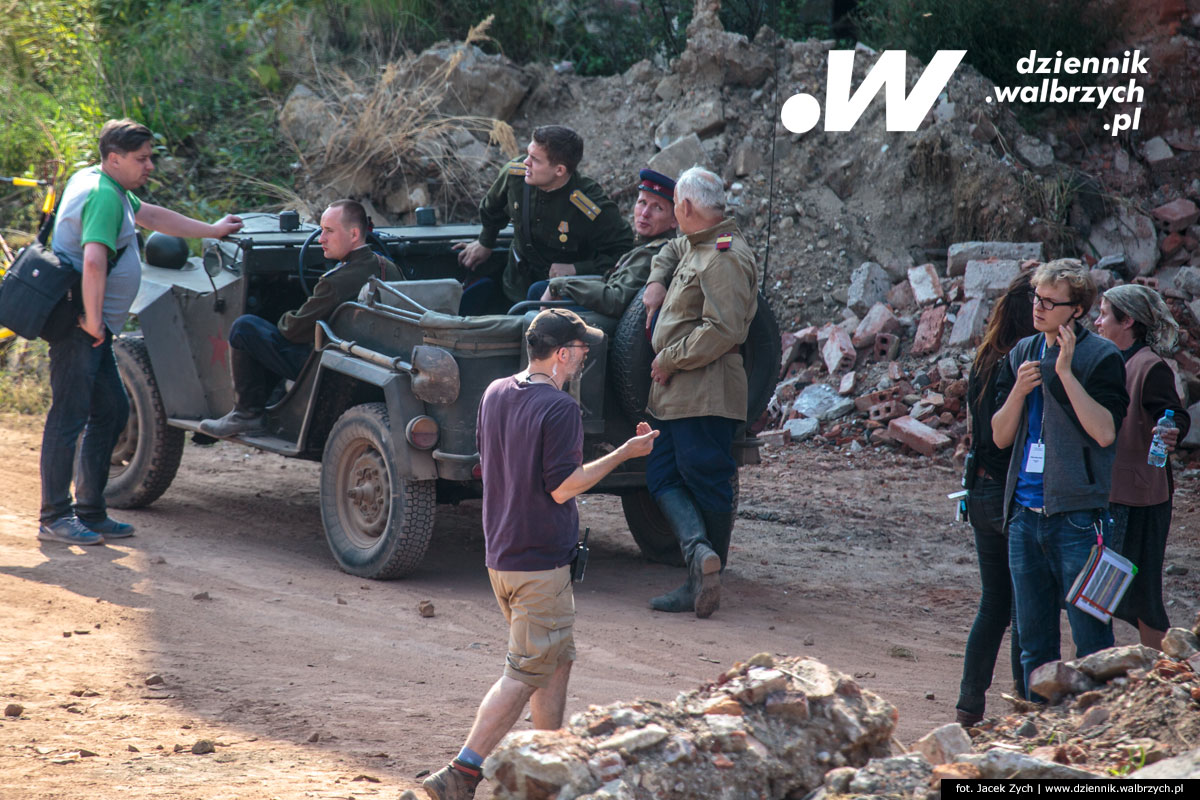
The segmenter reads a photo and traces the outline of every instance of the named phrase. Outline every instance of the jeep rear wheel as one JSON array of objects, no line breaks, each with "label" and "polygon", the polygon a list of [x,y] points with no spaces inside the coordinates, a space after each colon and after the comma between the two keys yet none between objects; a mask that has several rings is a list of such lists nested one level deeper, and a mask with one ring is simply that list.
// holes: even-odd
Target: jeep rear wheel
[{"label": "jeep rear wheel", "polygon": [[350,574],[375,579],[389,579],[403,576],[418,566],[424,557],[433,532],[436,501],[434,480],[414,481],[401,477],[392,448],[393,435],[386,407],[383,403],[369,403],[352,407],[341,415],[331,431],[323,454],[320,484],[321,513],[327,540],[339,567]]},{"label": "jeep rear wheel", "polygon": [[144,341],[139,338],[119,337],[112,340],[115,360],[130,403],[129,419],[113,450],[105,496],[108,506],[125,509],[144,507],[159,498],[171,484],[180,464],[185,441],[185,430],[168,426],[166,414]]}]

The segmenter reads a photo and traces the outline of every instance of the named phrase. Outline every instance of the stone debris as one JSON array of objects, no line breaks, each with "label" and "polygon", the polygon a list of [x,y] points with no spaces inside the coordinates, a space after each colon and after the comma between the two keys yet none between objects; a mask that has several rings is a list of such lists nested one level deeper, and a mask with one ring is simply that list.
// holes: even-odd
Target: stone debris
[{"label": "stone debris", "polygon": [[7,717],[20,717],[24,712],[24,706],[17,703],[10,703],[5,706],[4,715]]},{"label": "stone debris", "polygon": [[[682,694],[672,703],[642,701],[594,707],[573,716],[564,731],[525,731],[509,734],[483,764],[497,800],[539,800],[552,797],[584,799],[656,797],[666,800],[702,797],[753,797],[768,800],[798,797],[824,785],[830,769],[866,766],[872,758],[887,757],[896,717],[896,709],[845,676],[810,658],[776,658],[761,653],[748,663],[739,663],[709,684]],[[927,763],[921,781],[928,781]]]}]

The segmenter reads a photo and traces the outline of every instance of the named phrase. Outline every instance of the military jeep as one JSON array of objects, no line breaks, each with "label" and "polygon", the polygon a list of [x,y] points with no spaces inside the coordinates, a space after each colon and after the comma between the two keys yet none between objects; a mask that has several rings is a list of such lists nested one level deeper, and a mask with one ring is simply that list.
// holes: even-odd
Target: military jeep
[{"label": "military jeep", "polygon": [[[375,579],[399,578],[418,567],[433,537],[437,505],[483,496],[475,432],[479,399],[491,380],[518,372],[527,361],[523,334],[540,304],[519,304],[506,314],[466,317],[457,314],[465,277],[452,246],[478,237],[478,224],[434,224],[376,229],[369,242],[399,266],[406,280],[387,284],[372,278],[357,300],[342,304],[317,331],[315,349],[295,381],[282,386],[267,410],[267,431],[230,440],[281,456],[320,461],[320,513],[329,546],[341,570]],[[189,430],[197,442],[212,441],[199,432],[200,420],[223,415],[234,403],[227,342],[231,322],[245,312],[272,320],[299,306],[327,265],[315,241],[319,228],[299,224],[294,215],[247,214],[245,228],[225,241],[206,241],[203,258],[191,258],[179,269],[145,262],[141,289],[132,309],[139,329],[114,341],[117,363],[131,402],[130,419],[112,456],[107,498],[113,508],[142,508],[162,496],[175,477]],[[639,295],[620,320],[587,312],[583,317],[609,334],[603,345],[592,348],[577,386],[569,387],[583,410],[584,459],[596,458],[626,440],[645,414],[651,353],[644,331],[645,310]],[[630,531],[646,558],[667,563],[682,563],[677,543],[645,487],[644,459],[626,462],[591,491],[620,495]],[[759,418],[773,389],[779,362],[779,335],[770,308],[762,296],[744,351],[750,389],[748,420]],[[757,462],[758,440],[742,431],[737,438],[738,463]],[[503,269],[512,235],[507,231],[482,271]]]}]

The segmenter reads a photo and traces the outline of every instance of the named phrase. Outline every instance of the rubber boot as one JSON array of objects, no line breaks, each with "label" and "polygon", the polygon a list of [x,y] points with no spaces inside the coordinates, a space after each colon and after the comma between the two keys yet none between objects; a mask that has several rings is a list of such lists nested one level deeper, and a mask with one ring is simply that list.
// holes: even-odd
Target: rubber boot
[{"label": "rubber boot", "polygon": [[709,544],[704,521],[690,493],[685,489],[671,489],[657,497],[656,502],[672,528],[679,542],[688,570],[687,582],[671,592],[651,599],[651,607],[656,610],[675,613],[691,611],[702,617],[710,616],[719,604],[719,580],[720,560]]},{"label": "rubber boot", "polygon": [[718,512],[701,510],[709,542],[721,561],[721,571],[723,572],[727,564],[732,531],[736,517],[735,512]]},{"label": "rubber boot", "polygon": [[226,438],[242,434],[261,432],[265,424],[266,373],[261,366],[249,353],[230,347],[229,351],[235,398],[235,405],[233,410],[219,419],[206,419],[199,424],[201,433],[218,438]]}]

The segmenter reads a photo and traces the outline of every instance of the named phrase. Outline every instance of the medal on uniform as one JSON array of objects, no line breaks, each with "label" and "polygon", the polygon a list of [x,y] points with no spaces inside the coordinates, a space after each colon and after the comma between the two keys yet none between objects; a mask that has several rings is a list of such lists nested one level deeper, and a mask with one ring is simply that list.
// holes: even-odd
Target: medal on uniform
[{"label": "medal on uniform", "polygon": [[559,242],[566,243],[568,239],[569,226],[566,221],[561,221],[558,227],[559,233],[560,231]]}]

